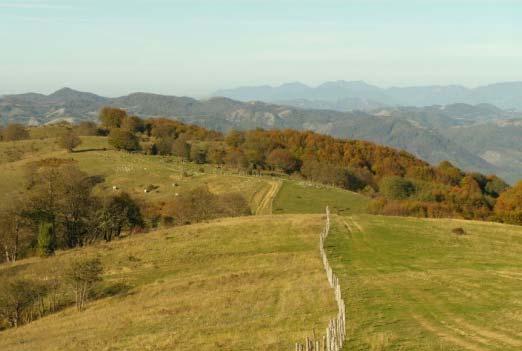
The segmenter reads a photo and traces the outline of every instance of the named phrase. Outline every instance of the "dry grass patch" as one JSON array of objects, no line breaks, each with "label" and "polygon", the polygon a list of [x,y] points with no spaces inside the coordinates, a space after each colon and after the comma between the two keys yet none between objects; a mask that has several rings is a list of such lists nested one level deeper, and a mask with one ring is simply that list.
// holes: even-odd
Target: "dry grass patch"
[{"label": "dry grass patch", "polygon": [[335,304],[323,272],[317,247],[319,231],[324,222],[320,215],[302,216],[253,217],[221,220],[146,234],[108,244],[100,244],[89,248],[58,253],[56,257],[47,260],[33,259],[21,261],[12,266],[3,265],[0,269],[0,275],[43,276],[50,267],[64,265],[80,253],[99,256],[106,268],[105,284],[123,284],[131,288],[113,297],[99,300],[89,305],[86,311],[79,313],[72,308],[41,319],[15,330],[0,332],[0,349],[9,350],[246,350],[289,350],[295,340],[302,339],[314,329],[320,333],[335,311]]}]

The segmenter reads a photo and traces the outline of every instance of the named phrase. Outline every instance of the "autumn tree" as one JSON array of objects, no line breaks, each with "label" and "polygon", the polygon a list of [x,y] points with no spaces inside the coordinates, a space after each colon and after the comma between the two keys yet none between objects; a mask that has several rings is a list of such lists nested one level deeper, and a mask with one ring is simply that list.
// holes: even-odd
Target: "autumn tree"
[{"label": "autumn tree", "polygon": [[109,107],[103,107],[100,111],[99,115],[99,119],[101,123],[102,127],[110,130],[116,128],[121,128],[123,124],[127,117],[127,112],[121,109]]},{"label": "autumn tree", "polygon": [[294,172],[298,170],[300,165],[299,161],[292,153],[285,149],[279,148],[271,151],[267,158],[267,163],[275,169],[279,169],[289,174]]},{"label": "autumn tree", "polygon": [[91,225],[93,208],[92,190],[97,181],[81,171],[73,160],[47,159],[30,165],[27,182],[30,193],[28,197],[29,207],[28,214],[36,225],[43,223],[50,223],[61,247],[76,247],[84,244],[84,238],[87,234]]},{"label": "autumn tree", "polygon": [[29,133],[25,127],[23,125],[14,123],[16,124],[9,124],[3,129],[2,134],[2,139],[5,141],[15,141],[20,140],[29,139]]},{"label": "autumn tree", "polygon": [[168,137],[163,137],[158,139],[154,145],[155,145],[155,149],[157,154],[162,155],[171,155],[173,150],[173,145],[175,141],[176,140],[171,137],[166,136]]},{"label": "autumn tree", "polygon": [[82,121],[76,126],[75,130],[78,136],[93,136],[98,135],[98,128],[96,124],[94,122],[90,121]]},{"label": "autumn tree", "polygon": [[203,164],[206,163],[207,159],[207,149],[205,146],[201,145],[193,145],[195,144],[191,145],[190,156],[190,160],[195,163],[199,164]]},{"label": "autumn tree", "polygon": [[176,156],[182,157],[184,159],[188,159],[190,158],[191,150],[191,145],[187,142],[188,138],[184,135],[181,135],[173,142],[172,147],[172,154]]},{"label": "autumn tree", "polygon": [[136,116],[129,116],[125,118],[124,118],[121,124],[121,128],[125,130],[129,131],[132,133],[144,132],[145,130],[145,125],[144,121],[140,118]]},{"label": "autumn tree", "polygon": [[225,163],[225,159],[227,154],[222,144],[219,144],[213,143],[209,145],[207,156],[208,162],[220,165]]},{"label": "autumn tree", "polygon": [[522,225],[522,180],[513,187],[501,193],[496,202],[494,210],[497,215],[502,220],[508,223],[517,224]]},{"label": "autumn tree", "polygon": [[69,152],[73,152],[74,149],[82,143],[82,141],[77,134],[77,133],[72,130],[69,129],[63,133],[58,139],[58,144]]},{"label": "autumn tree", "polygon": [[245,138],[244,133],[236,130],[232,130],[226,135],[225,139],[225,143],[229,146],[233,148],[237,148],[238,147],[245,142]]},{"label": "autumn tree", "polygon": [[484,188],[487,194],[488,194],[494,197],[498,197],[505,191],[510,188],[509,184],[508,184],[497,176],[494,175],[487,178],[487,182]]}]

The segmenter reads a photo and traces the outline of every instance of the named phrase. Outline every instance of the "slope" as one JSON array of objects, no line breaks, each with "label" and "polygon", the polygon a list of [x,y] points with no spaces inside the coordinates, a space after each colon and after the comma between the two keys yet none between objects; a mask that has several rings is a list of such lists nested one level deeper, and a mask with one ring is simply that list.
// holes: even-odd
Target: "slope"
[{"label": "slope", "polygon": [[[522,228],[518,227],[491,223],[451,220],[424,220],[409,218],[394,218],[365,215],[335,217],[335,225],[327,243],[330,262],[340,279],[347,305],[347,315],[351,316],[348,328],[348,343],[345,349],[404,350],[520,350],[522,346],[522,321],[519,314],[522,295]],[[468,234],[459,236],[450,230],[461,226]]]},{"label": "slope", "polygon": [[295,340],[302,339],[312,330],[321,330],[335,310],[333,297],[326,281],[317,249],[317,239],[322,223],[321,215],[308,216],[248,217],[175,228],[137,236],[128,239],[78,250],[59,252],[55,257],[44,260],[35,258],[0,267],[0,277],[16,274],[20,277],[44,277],[79,255],[97,255],[105,265],[104,289],[108,290],[120,287],[121,292],[91,303],[86,311],[79,313],[69,308],[16,329],[0,332],[0,350],[54,350],[58,349],[93,350],[148,350],[289,350]]}]

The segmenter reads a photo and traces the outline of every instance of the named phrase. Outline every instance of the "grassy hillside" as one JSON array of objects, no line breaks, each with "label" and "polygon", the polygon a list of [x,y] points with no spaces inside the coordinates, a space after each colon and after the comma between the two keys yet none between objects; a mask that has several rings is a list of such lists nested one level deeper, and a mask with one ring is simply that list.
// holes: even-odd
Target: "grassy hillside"
[{"label": "grassy hillside", "polygon": [[369,199],[359,194],[338,188],[303,182],[291,181],[285,181],[283,184],[274,201],[273,210],[273,214],[290,213],[323,213],[328,205],[333,213],[345,214],[360,213],[365,212]]},{"label": "grassy hillside", "polygon": [[0,265],[0,276],[16,274],[20,276],[43,277],[54,269],[65,266],[76,255],[98,255],[106,267],[104,284],[108,287],[124,285],[128,289],[112,297],[99,300],[91,304],[86,311],[79,313],[72,308],[46,317],[19,328],[0,332],[0,350],[116,350],[290,350],[295,340],[303,338],[313,330],[322,331],[328,320],[335,312],[333,297],[324,275],[317,248],[318,233],[323,223],[321,216],[304,216],[252,217],[224,220],[141,235],[109,244],[102,244],[84,249],[59,252],[56,257],[44,260],[35,258],[21,261],[14,265]]},{"label": "grassy hillside", "polygon": [[[248,177],[227,173],[211,165],[198,165],[188,162],[183,162],[176,157],[149,156],[116,151],[111,149],[107,143],[107,139],[103,137],[82,137],[83,142],[75,153],[69,153],[57,147],[54,139],[34,140],[11,142],[0,142],[0,154],[4,153],[11,148],[15,148],[21,151],[22,155],[20,161],[0,163],[0,199],[7,198],[14,192],[20,191],[24,184],[24,165],[31,161],[49,157],[70,158],[77,160],[80,168],[88,174],[93,175],[103,176],[106,181],[97,187],[97,192],[110,192],[114,185],[136,197],[154,202],[161,202],[202,185],[207,185],[210,191],[215,193],[240,192],[246,197],[250,204],[253,212],[257,210],[271,186],[271,182],[264,178]],[[149,185],[155,185],[157,189],[149,193],[144,193],[144,189]]]},{"label": "grassy hillside", "polygon": [[[522,228],[491,223],[451,220],[424,220],[408,218],[394,218],[365,215],[336,217],[332,233],[327,242],[333,267],[341,279],[349,317],[347,350],[522,350],[522,318],[521,312],[522,290]],[[464,228],[466,235],[458,236],[450,231],[458,226]]]}]

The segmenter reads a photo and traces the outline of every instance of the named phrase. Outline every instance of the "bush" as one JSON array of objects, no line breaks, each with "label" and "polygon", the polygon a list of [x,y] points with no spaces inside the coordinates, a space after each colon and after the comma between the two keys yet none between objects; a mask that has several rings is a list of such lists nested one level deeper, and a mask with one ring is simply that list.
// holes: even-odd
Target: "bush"
[{"label": "bush", "polygon": [[29,133],[25,127],[23,125],[19,124],[10,124],[2,130],[2,140],[7,141],[15,141],[20,140],[29,139]]},{"label": "bush", "polygon": [[72,152],[76,147],[80,145],[82,141],[81,140],[77,134],[71,130],[68,130],[59,137],[58,142],[59,146],[65,149],[69,152]]},{"label": "bush", "polygon": [[463,228],[460,227],[452,229],[452,233],[453,233],[460,236],[461,235],[465,235],[466,233],[466,232]]},{"label": "bush", "polygon": [[176,224],[180,225],[193,223],[220,217],[229,217],[247,215],[251,214],[250,208],[248,203],[242,195],[233,193],[218,195],[212,193],[205,187],[199,187],[187,193],[175,198],[171,203],[167,204],[164,210],[164,216],[173,218]]},{"label": "bush", "polygon": [[387,198],[395,200],[400,200],[409,198],[410,196],[414,194],[415,190],[413,183],[403,178],[394,176],[383,178],[379,184],[379,190],[381,194]]},{"label": "bush", "polygon": [[140,149],[139,141],[137,137],[131,132],[126,130],[118,129],[112,129],[109,134],[108,143],[115,148],[119,150],[132,151],[136,151]]}]

